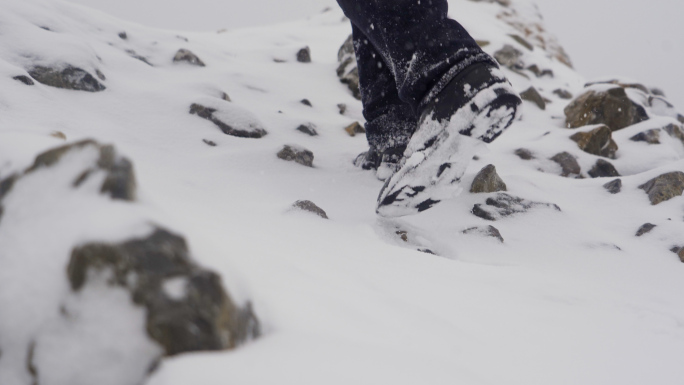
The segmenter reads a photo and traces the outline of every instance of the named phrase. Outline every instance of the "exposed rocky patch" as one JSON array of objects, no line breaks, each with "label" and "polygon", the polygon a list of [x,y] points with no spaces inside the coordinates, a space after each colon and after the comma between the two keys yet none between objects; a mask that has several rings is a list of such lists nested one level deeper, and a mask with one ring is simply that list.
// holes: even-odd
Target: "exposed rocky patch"
[{"label": "exposed rocky patch", "polygon": [[609,162],[602,159],[598,159],[596,163],[588,173],[592,178],[611,177],[619,177],[620,175],[616,168]]},{"label": "exposed rocky patch", "polygon": [[554,204],[537,202],[531,201],[504,193],[498,193],[495,197],[491,197],[486,200],[484,206],[481,204],[476,204],[471,211],[472,214],[483,219],[493,221],[499,220],[513,215],[526,212],[532,209],[543,208],[553,209],[557,211],[561,211],[560,207]]},{"label": "exposed rocky patch", "polygon": [[[268,134],[267,132],[256,119],[251,116],[246,116],[246,111],[231,107],[227,104],[223,106],[223,110],[219,111],[215,108],[208,107],[195,103],[190,106],[190,114],[196,115],[202,118],[210,121],[216,125],[224,134],[244,138],[260,138]],[[223,119],[223,116],[229,117],[231,115],[242,115],[245,119]],[[227,121],[233,121],[229,124]]]},{"label": "exposed rocky patch", "polygon": [[515,155],[517,155],[520,159],[525,160],[530,160],[535,159],[535,158],[531,151],[527,149],[521,148],[514,151]]},{"label": "exposed rocky patch", "polygon": [[624,88],[618,86],[607,90],[589,90],[576,98],[565,108],[566,122],[568,128],[576,128],[589,125],[605,125],[609,127],[611,131],[616,131],[643,121],[649,118],[644,108],[630,99]]},{"label": "exposed rocky patch", "polygon": [[463,234],[470,235],[476,235],[484,237],[496,238],[499,242],[504,243],[504,239],[498,229],[490,225],[485,227],[475,227],[469,228],[463,231]]},{"label": "exposed rocky patch", "polygon": [[357,135],[358,134],[365,134],[365,129],[359,122],[355,122],[344,128],[348,135],[353,137]]},{"label": "exposed rocky patch", "polygon": [[490,193],[494,192],[507,191],[507,186],[497,173],[495,166],[490,164],[482,169],[476,176],[471,186],[470,191],[472,193]]},{"label": "exposed rocky patch", "polygon": [[314,203],[308,200],[301,200],[296,202],[291,206],[295,209],[312,213],[320,217],[325,219],[329,219],[326,212]]},{"label": "exposed rocky patch", "polygon": [[606,190],[612,194],[617,194],[621,192],[622,186],[622,180],[620,179],[616,179],[603,185],[603,186]]},{"label": "exposed rocky patch", "polygon": [[494,57],[499,64],[512,70],[519,71],[524,70],[524,64],[522,60],[523,54],[521,51],[511,45],[506,44],[503,48],[494,53]]},{"label": "exposed rocky patch", "polygon": [[562,99],[568,100],[573,98],[573,94],[570,92],[564,89],[559,89],[561,88],[554,90],[553,93]]},{"label": "exposed rocky patch", "polygon": [[337,75],[341,82],[347,85],[352,94],[356,99],[361,100],[361,97],[359,85],[359,77],[358,70],[353,43],[353,36],[350,34],[338,51],[338,62]]},{"label": "exposed rocky patch", "polygon": [[531,87],[521,93],[520,94],[521,99],[532,102],[536,105],[542,110],[546,110],[546,102],[539,92],[533,87]]},{"label": "exposed rocky patch", "polygon": [[639,228],[635,235],[636,237],[640,237],[652,231],[657,225],[652,224],[650,223],[646,223]]},{"label": "exposed rocky patch", "polygon": [[296,55],[297,61],[301,63],[310,63],[311,61],[311,52],[309,47],[308,46],[299,50]]},{"label": "exposed rocky patch", "polygon": [[24,75],[20,75],[12,77],[14,80],[19,81],[25,84],[26,85],[31,86],[35,84],[33,80],[29,77]]},{"label": "exposed rocky patch", "polygon": [[277,157],[284,160],[289,161],[293,161],[299,164],[309,167],[313,167],[314,153],[302,147],[293,145],[286,145],[278,152]]},{"label": "exposed rocky patch", "polygon": [[581,172],[581,168],[575,156],[567,152],[563,152],[553,156],[553,157],[549,159],[560,165],[561,169],[561,176],[566,177],[576,176],[580,176]]},{"label": "exposed rocky patch", "polygon": [[308,123],[300,125],[295,129],[298,131],[310,136],[318,136],[318,131],[317,133],[316,125],[312,123]]},{"label": "exposed rocky patch", "polygon": [[589,131],[579,132],[569,137],[578,144],[578,146],[581,150],[590,154],[607,157],[615,160],[615,158],[618,147],[617,143],[612,138],[611,131],[608,126],[603,125]]},{"label": "exposed rocky patch", "polygon": [[54,67],[36,66],[28,70],[29,75],[34,79],[40,83],[53,87],[72,90],[91,92],[98,92],[103,91],[107,88],[91,74],[84,70],[70,65],[62,67]]},{"label": "exposed rocky patch", "polygon": [[312,107],[312,103],[307,99],[306,98],[301,100],[300,99],[300,103],[309,107]]},{"label": "exposed rocky patch", "polygon": [[205,64],[199,57],[189,50],[185,49],[179,49],[174,56],[173,61],[175,63],[186,63],[195,66],[201,67],[205,67]]},{"label": "exposed rocky patch", "polygon": [[684,172],[677,171],[663,174],[638,187],[647,193],[652,205],[656,205],[681,195],[684,191]]},{"label": "exposed rocky patch", "polygon": [[645,142],[649,144],[660,144],[660,129],[651,129],[646,131],[642,132],[631,137],[630,140],[637,142]]}]

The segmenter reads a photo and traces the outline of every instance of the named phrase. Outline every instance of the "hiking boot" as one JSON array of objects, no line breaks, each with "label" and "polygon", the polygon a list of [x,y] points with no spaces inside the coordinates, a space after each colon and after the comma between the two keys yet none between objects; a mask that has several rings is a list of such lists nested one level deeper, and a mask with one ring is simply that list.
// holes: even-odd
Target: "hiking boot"
[{"label": "hiking boot", "polygon": [[383,181],[387,180],[392,175],[400,168],[400,165],[406,146],[403,146],[395,148],[389,148],[382,152],[372,145],[368,151],[360,154],[357,157],[354,161],[354,165],[365,170],[376,170],[376,177]]},{"label": "hiking boot", "polygon": [[417,129],[409,141],[399,170],[388,179],[380,192],[376,212],[383,217],[397,217],[419,213],[432,207],[443,200],[451,198],[461,192],[459,182],[478,147],[482,142],[489,143],[495,139],[515,120],[522,102],[498,67],[489,63],[478,63],[470,66],[458,74],[423,108]]}]

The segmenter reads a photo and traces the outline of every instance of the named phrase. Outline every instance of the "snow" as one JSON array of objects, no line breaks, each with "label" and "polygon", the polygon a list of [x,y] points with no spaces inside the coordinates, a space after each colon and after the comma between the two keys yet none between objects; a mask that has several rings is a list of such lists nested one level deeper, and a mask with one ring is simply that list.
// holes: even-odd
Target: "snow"
[{"label": "snow", "polygon": [[[563,123],[564,102],[550,92],[561,86],[577,95],[587,79],[537,50],[528,54],[555,72],[555,76],[529,80],[505,69],[517,92],[534,85],[552,102],[544,112],[525,101],[523,116],[467,168],[462,184],[467,188],[480,168],[494,163],[512,195],[559,205],[561,212],[540,208],[492,223],[469,214],[474,204],[483,203],[488,195],[465,193],[422,214],[395,220],[378,218],[373,211],[382,182],[351,163],[367,147],[363,136],[350,137],[343,128],[361,118],[359,104],[336,78],[337,51],[351,30],[337,9],[300,21],[221,33],[173,32],[140,26],[58,0],[4,0],[0,27],[0,179],[25,169],[39,152],[65,143],[49,134],[62,131],[70,142],[90,137],[113,145],[134,163],[141,198],[135,203],[114,202],[98,192],[98,175],[74,190],[69,182],[97,156],[89,148],[69,155],[57,169],[42,169],[24,177],[2,201],[5,210],[0,221],[0,384],[31,384],[26,368],[29,341],[37,338],[48,348],[33,358],[54,384],[97,383],[135,384],[134,376],[158,348],[144,337],[144,316],[117,291],[97,286],[73,299],[64,271],[73,246],[92,241],[119,241],[148,234],[152,224],[161,224],[185,236],[197,262],[218,272],[235,302],[251,301],[265,331],[264,336],[234,351],[185,355],[165,360],[147,383],[152,385],[249,383],[314,384],[454,384],[679,384],[684,376],[684,267],[670,248],[683,244],[682,197],[652,206],[639,185],[665,172],[684,170],[684,146],[668,138],[655,147],[629,141],[633,134],[672,120],[661,116],[614,134],[620,148],[614,164],[622,174],[623,192],[612,196],[602,186],[611,179],[561,179],[548,158],[561,151],[580,153]],[[90,93],[27,85],[11,79],[34,63],[69,63],[105,73],[107,91]],[[190,104],[209,100],[260,122],[270,134],[258,140],[225,136],[214,124],[189,113]],[[490,41],[489,54],[510,43],[511,28],[494,17],[495,5],[462,1],[451,5],[454,12],[465,15],[476,38]],[[291,142],[315,152],[313,169],[277,159],[276,151]],[[293,201],[309,199],[329,213],[330,221],[311,215],[286,215]],[[59,320],[60,303],[81,315],[83,335],[73,335]],[[179,48],[189,49],[208,65],[202,68],[171,63]],[[506,242],[461,233],[465,229],[493,224]],[[314,122],[320,135],[312,138],[295,130],[298,124]],[[312,64],[296,63],[296,51],[311,46]],[[527,163],[513,154],[520,147],[529,148],[537,158]],[[585,173],[599,157],[582,153],[578,161]],[[639,239],[633,235],[647,221],[658,226]],[[125,53],[131,49],[149,59],[154,68]],[[349,105],[347,115],[339,115],[338,103]],[[71,342],[63,356],[53,352]],[[232,103],[221,100],[221,91],[230,95]],[[298,103],[306,97],[314,108]],[[67,376],[77,370],[79,380]],[[406,231],[406,242],[396,231]],[[429,248],[435,255],[416,251]],[[127,41],[117,35],[126,30]]]}]

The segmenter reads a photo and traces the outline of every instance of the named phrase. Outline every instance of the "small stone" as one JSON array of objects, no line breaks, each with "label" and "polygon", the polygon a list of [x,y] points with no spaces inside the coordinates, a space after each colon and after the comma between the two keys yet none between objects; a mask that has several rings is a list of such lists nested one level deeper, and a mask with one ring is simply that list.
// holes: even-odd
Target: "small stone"
[{"label": "small stone", "polygon": [[606,190],[612,194],[617,194],[621,192],[622,184],[622,183],[621,179],[616,179],[603,185],[603,186]]},{"label": "small stone", "polygon": [[504,243],[504,239],[498,229],[490,225],[486,227],[475,227],[464,230],[462,233],[467,235],[472,234],[481,236],[490,237],[497,239],[500,243]]},{"label": "small stone", "polygon": [[125,31],[118,33],[118,37],[122,39],[123,40],[127,40],[128,38],[127,33]]},{"label": "small stone", "polygon": [[222,92],[221,95],[221,99],[228,102],[232,102],[231,98],[230,97],[226,92]]},{"label": "small stone", "polygon": [[307,106],[312,107],[312,103],[307,99],[303,99],[299,102],[302,104]]},{"label": "small stone", "polygon": [[658,96],[664,97],[666,96],[663,90],[662,90],[658,88],[651,88],[650,91],[651,94]]},{"label": "small stone", "polygon": [[313,213],[325,219],[329,219],[325,211],[312,202],[308,200],[299,200],[292,205],[293,208]]},{"label": "small stone", "polygon": [[560,176],[567,177],[573,175],[579,176],[581,171],[580,165],[579,164],[574,156],[567,152],[562,152],[552,157],[551,160],[555,162],[561,166],[562,171]]},{"label": "small stone", "polygon": [[614,159],[618,148],[618,146],[612,138],[610,127],[603,125],[587,132],[578,132],[570,137],[573,141],[577,142],[579,148],[588,153],[593,155],[602,156]]},{"label": "small stone", "polygon": [[573,95],[568,91],[564,89],[557,89],[552,92],[559,97],[559,98],[569,100],[567,99],[572,99]]},{"label": "small stone", "polygon": [[483,48],[490,45],[491,44],[490,41],[484,40],[476,40],[476,44],[481,48]]},{"label": "small stone", "polygon": [[546,110],[546,103],[544,99],[533,86],[526,90],[521,93],[520,94],[521,99],[535,103],[541,110]]},{"label": "small stone", "polygon": [[277,155],[278,158],[288,161],[293,161],[299,164],[309,167],[313,167],[314,154],[310,151],[298,146],[290,145],[285,145],[281,151]]},{"label": "small stone", "polygon": [[657,225],[652,224],[650,223],[646,223],[639,228],[636,234],[637,237],[640,237],[652,231]]},{"label": "small stone", "polygon": [[344,128],[346,129],[345,130],[349,135],[353,137],[357,134],[365,134],[365,129],[359,122],[355,122]]},{"label": "small stone", "polygon": [[494,57],[497,61],[501,65],[510,69],[523,70],[523,64],[521,58],[524,55],[521,51],[510,45],[506,44],[504,47],[495,53],[494,52]]},{"label": "small stone", "polygon": [[283,59],[278,58],[274,58],[273,61],[276,63],[280,63],[278,64],[285,63],[288,61]]},{"label": "small stone", "polygon": [[684,128],[681,126],[677,124],[668,124],[667,126],[663,127],[663,130],[669,135],[674,138],[680,140],[684,145]]},{"label": "small stone", "polygon": [[678,258],[679,257],[681,262],[684,263],[684,248],[681,248],[677,254],[678,254]]},{"label": "small stone", "polygon": [[206,67],[205,66],[204,62],[197,56],[189,50],[185,49],[181,49],[174,55],[173,62],[177,63],[181,62],[185,62],[191,65],[202,67]]},{"label": "small stone", "polygon": [[33,80],[29,77],[24,75],[21,75],[13,77],[13,79],[21,82],[25,84],[26,85],[31,86],[35,84]]},{"label": "small stone", "polygon": [[516,155],[522,159],[525,160],[530,160],[535,159],[535,158],[530,150],[522,148],[515,150],[515,155]]},{"label": "small stone", "polygon": [[522,37],[518,35],[513,34],[509,34],[510,37],[527,49],[531,51],[533,50],[533,45],[527,41],[527,40]]},{"label": "small stone", "polygon": [[361,96],[359,86],[359,77],[353,41],[353,36],[350,34],[340,48],[338,52],[338,67],[336,71],[338,77],[341,83],[346,84],[348,88],[356,99],[361,100]]},{"label": "small stone", "polygon": [[343,103],[339,103],[341,104],[337,104],[338,109],[340,114],[343,115],[346,113],[347,109],[347,105]]},{"label": "small stone", "polygon": [[498,193],[496,196],[488,198],[485,202],[485,207],[481,204],[476,204],[471,211],[472,214],[486,220],[494,221],[516,214],[526,212],[534,208],[550,208],[557,211],[561,211],[560,207],[554,204],[530,201],[504,193]]},{"label": "small stone", "polygon": [[301,63],[310,63],[311,61],[311,52],[309,47],[308,46],[303,48],[298,51],[296,57],[297,57],[297,61]]},{"label": "small stone", "polygon": [[684,191],[684,172],[677,171],[663,174],[638,187],[645,191],[648,195],[653,206],[681,195]]},{"label": "small stone", "polygon": [[107,88],[98,81],[98,80],[85,70],[71,66],[67,66],[62,69],[53,68],[41,66],[36,66],[28,71],[30,76],[37,81],[46,85],[58,88],[90,92],[98,92],[103,91]]},{"label": "small stone", "polygon": [[218,145],[213,141],[205,139],[203,139],[203,142],[208,145],[212,147],[214,147]]},{"label": "small stone", "polygon": [[490,164],[481,170],[474,179],[470,191],[472,193],[490,193],[494,192],[507,191],[507,186],[497,173],[495,166]]},{"label": "small stone", "polygon": [[660,144],[660,129],[652,129],[640,133],[630,138],[630,140],[637,142],[645,142],[649,144]]},{"label": "small stone", "polygon": [[620,175],[614,166],[609,162],[602,159],[599,159],[593,167],[588,173],[592,178],[609,177],[619,177]]},{"label": "small stone", "polygon": [[[216,125],[224,134],[244,138],[250,138],[257,139],[267,135],[267,131],[261,127],[260,123],[255,120],[251,122],[243,119],[231,125],[213,115],[217,110],[213,108],[206,107],[196,103],[190,106],[190,114],[197,115],[202,118],[210,121]],[[227,107],[232,105],[226,103]],[[239,112],[244,114],[244,110]]]},{"label": "small stone", "polygon": [[402,241],[407,242],[408,242],[408,232],[403,230],[399,230],[395,233],[400,237]]},{"label": "small stone", "polygon": [[65,134],[63,132],[59,131],[54,131],[50,133],[50,136],[55,137],[55,138],[63,140],[67,140],[67,138]]},{"label": "small stone", "polygon": [[313,123],[308,123],[298,126],[296,130],[310,136],[317,136],[318,134],[316,127]]},{"label": "small stone", "polygon": [[552,70],[550,69],[546,69],[542,70],[535,64],[532,65],[526,68],[528,70],[534,74],[535,74],[535,76],[539,78],[539,77],[548,76],[553,78],[554,74]]}]

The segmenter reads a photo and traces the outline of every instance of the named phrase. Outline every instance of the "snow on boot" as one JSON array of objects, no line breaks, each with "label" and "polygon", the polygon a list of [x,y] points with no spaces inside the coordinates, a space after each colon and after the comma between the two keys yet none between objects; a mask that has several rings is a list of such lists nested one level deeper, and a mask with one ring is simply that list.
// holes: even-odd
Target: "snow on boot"
[{"label": "snow on boot", "polygon": [[516,119],[521,101],[500,70],[489,63],[479,63],[470,66],[455,77],[423,110],[417,131],[413,135],[404,154],[404,162],[399,170],[387,180],[379,195],[376,212],[383,217],[397,217],[419,213],[432,207],[443,200],[452,198],[460,192],[459,182],[477,148],[482,142],[489,143],[498,137]]}]

